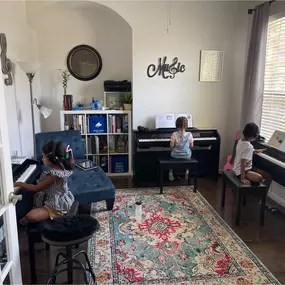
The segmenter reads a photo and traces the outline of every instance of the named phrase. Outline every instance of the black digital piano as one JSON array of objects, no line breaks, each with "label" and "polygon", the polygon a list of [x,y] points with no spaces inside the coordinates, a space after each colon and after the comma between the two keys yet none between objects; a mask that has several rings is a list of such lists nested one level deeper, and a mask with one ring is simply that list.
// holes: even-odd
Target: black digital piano
[{"label": "black digital piano", "polygon": [[[158,130],[138,131],[134,131],[134,182],[137,186],[146,184],[155,186],[158,185],[158,161],[161,159],[169,159],[171,151],[170,144],[170,140],[172,133],[177,129],[156,129]],[[192,157],[198,160],[199,164],[199,176],[212,178],[216,180],[218,179],[219,169],[220,145],[220,135],[216,129],[203,129],[191,128],[187,130],[191,132],[194,138],[194,147],[192,150]]]}]

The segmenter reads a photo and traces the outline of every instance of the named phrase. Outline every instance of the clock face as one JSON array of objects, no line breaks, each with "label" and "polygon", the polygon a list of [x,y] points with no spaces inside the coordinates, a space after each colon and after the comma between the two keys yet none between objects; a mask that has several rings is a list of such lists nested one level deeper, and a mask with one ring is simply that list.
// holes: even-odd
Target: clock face
[{"label": "clock face", "polygon": [[73,76],[79,80],[86,81],[91,80],[95,78],[100,74],[102,67],[102,60],[100,55],[97,50],[90,46],[86,45],[80,45],[73,48],[69,53],[67,59],[67,67],[69,71]]}]

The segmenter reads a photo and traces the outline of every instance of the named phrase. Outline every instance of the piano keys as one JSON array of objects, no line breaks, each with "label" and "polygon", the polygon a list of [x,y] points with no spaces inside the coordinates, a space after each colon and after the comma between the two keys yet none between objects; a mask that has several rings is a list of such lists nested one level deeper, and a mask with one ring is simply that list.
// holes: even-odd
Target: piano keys
[{"label": "piano keys", "polygon": [[[157,175],[158,159],[169,159],[171,151],[170,146],[170,138],[172,134],[177,129],[160,129],[156,130],[151,130],[144,132],[134,131],[134,182],[138,185],[144,184],[144,182],[149,185],[157,186]],[[218,179],[219,164],[220,146],[220,136],[217,130],[213,129],[200,129],[193,128],[186,130],[192,133],[194,140],[194,147],[192,150],[192,156],[199,161],[199,176],[210,177],[214,179]]]},{"label": "piano keys", "polygon": [[[35,184],[41,173],[41,168],[38,161],[29,159],[26,159],[23,163],[19,164],[13,164],[12,166],[13,178],[14,183],[17,182],[23,182],[31,184]],[[21,219],[22,218],[32,209],[33,205],[33,195],[35,194],[24,190],[22,190],[18,187],[14,187],[14,191],[16,194],[20,194],[24,197],[23,198],[22,200],[17,202],[16,206],[16,210],[17,220]]]},{"label": "piano keys", "polygon": [[253,157],[253,165],[258,168],[270,174],[273,180],[283,186],[285,186],[285,152],[269,145],[263,142],[253,142],[253,145],[255,149],[265,149],[267,150],[262,153],[255,153]]}]

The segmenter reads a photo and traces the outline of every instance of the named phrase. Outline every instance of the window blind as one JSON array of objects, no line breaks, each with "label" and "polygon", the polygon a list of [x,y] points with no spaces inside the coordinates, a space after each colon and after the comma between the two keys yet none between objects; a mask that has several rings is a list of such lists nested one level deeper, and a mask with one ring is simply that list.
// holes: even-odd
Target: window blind
[{"label": "window blind", "polygon": [[269,140],[275,130],[285,130],[285,16],[269,23],[268,32],[268,37],[266,55],[265,75],[264,82],[263,104],[262,111],[261,134],[267,139]]}]

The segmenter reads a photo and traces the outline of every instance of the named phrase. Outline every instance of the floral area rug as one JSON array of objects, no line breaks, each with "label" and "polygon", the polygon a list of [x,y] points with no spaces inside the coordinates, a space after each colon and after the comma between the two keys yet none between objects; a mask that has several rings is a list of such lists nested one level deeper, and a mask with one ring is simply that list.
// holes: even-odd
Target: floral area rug
[{"label": "floral area rug", "polygon": [[[98,219],[100,226],[100,230],[89,242],[88,248],[89,256],[97,278],[97,284],[171,284],[175,285],[198,284],[236,284],[240,285],[257,284],[280,284],[277,280],[221,218],[201,195],[192,191],[191,187],[177,187],[175,188],[165,188],[163,195],[159,195],[159,189],[139,189],[117,190],[115,206],[113,212],[102,211],[105,207],[105,202],[94,203],[92,207],[92,216]],[[135,217],[135,204],[138,200],[142,202],[142,219],[139,223]]]}]

